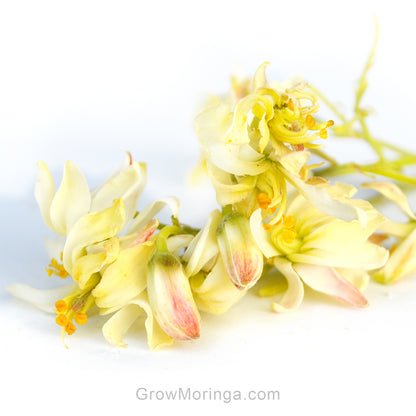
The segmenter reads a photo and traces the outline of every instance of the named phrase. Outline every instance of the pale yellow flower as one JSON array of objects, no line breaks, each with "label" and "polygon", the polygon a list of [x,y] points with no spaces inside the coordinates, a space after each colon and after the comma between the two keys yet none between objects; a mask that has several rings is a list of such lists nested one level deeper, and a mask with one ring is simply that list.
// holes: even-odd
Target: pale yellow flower
[{"label": "pale yellow flower", "polygon": [[[287,213],[279,223],[270,227],[264,224],[260,209],[254,212],[250,220],[253,235],[264,255],[287,279],[288,289],[281,301],[271,304],[274,311],[284,311],[297,308],[303,300],[303,286],[302,281],[313,289],[327,294],[355,306],[366,306],[368,302],[356,287],[361,286],[368,278],[367,270],[372,270],[380,267],[386,262],[388,254],[385,249],[368,241],[370,236],[384,220],[383,216],[376,211],[367,201],[350,199],[350,204],[361,211],[361,223],[357,220],[346,222],[334,217],[324,214],[317,209],[301,195],[295,194],[288,205]],[[350,278],[356,285],[349,282]]]}]

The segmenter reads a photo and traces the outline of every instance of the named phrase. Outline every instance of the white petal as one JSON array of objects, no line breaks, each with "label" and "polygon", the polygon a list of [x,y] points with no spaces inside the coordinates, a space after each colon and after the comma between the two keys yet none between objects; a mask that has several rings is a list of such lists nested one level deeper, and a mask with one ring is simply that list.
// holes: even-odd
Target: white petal
[{"label": "white petal", "polygon": [[218,252],[216,233],[217,228],[222,216],[219,210],[214,210],[209,216],[205,226],[202,228],[189,245],[182,258],[188,263],[185,269],[185,272],[188,277],[193,275],[200,271],[208,261],[214,257]]},{"label": "white petal", "polygon": [[35,189],[35,197],[40,209],[41,215],[43,220],[48,227],[53,231],[55,231],[55,228],[52,223],[50,216],[50,209],[55,193],[54,181],[52,176],[49,170],[44,162],[40,161],[37,165],[38,169],[38,174]]},{"label": "white petal", "polygon": [[194,238],[194,236],[189,234],[182,234],[180,235],[174,235],[168,238],[167,241],[167,245],[168,251],[177,255],[179,255],[179,251],[184,248],[188,247],[191,242]]},{"label": "white petal", "polygon": [[288,288],[280,301],[281,302],[273,302],[271,306],[272,310],[276,312],[285,312],[292,311],[298,308],[302,302],[304,297],[304,289],[303,284],[300,278],[296,272],[293,268],[291,263],[286,260],[282,258],[276,257],[273,261],[276,268],[284,275],[286,279],[288,284]]},{"label": "white petal", "polygon": [[407,197],[403,191],[395,184],[391,182],[374,182],[362,183],[361,187],[375,190],[383,195],[387,198],[396,203],[402,211],[404,213],[411,219],[415,220],[416,218],[409,204]]},{"label": "white petal", "polygon": [[55,304],[58,300],[62,299],[73,291],[79,287],[75,284],[71,284],[53,289],[44,290],[36,289],[25,284],[13,284],[4,288],[15,297],[33,305],[39,309],[49,313],[55,313]]},{"label": "white petal", "polygon": [[352,250],[343,252],[333,252],[317,249],[308,250],[304,253],[297,253],[289,254],[288,256],[293,263],[302,263],[314,265],[318,265],[331,267],[350,268],[362,268],[365,270],[370,270],[379,268],[383,266],[387,260],[388,256],[388,251],[383,247],[367,242]]},{"label": "white petal", "polygon": [[266,231],[263,226],[263,221],[261,213],[261,209],[260,208],[253,212],[250,218],[250,226],[252,234],[255,240],[261,251],[262,251],[266,258],[274,257],[279,255],[279,253],[274,246],[272,242],[270,232]]},{"label": "white petal", "polygon": [[126,212],[126,216],[125,225],[127,225],[131,220],[136,212],[138,201],[146,182],[146,165],[136,162],[132,162],[132,164],[128,166],[117,175],[109,179],[98,189],[95,192],[91,202],[91,212],[98,212],[112,205],[115,199],[122,198],[123,200]]},{"label": "white petal", "polygon": [[73,162],[69,161],[65,164],[62,182],[52,202],[50,210],[51,220],[56,232],[62,235],[67,235],[73,225],[80,217],[88,212],[90,208],[91,197],[89,188],[84,176],[77,166]]},{"label": "white petal", "polygon": [[128,233],[134,233],[142,228],[152,220],[154,216],[160,212],[165,206],[169,207],[171,211],[173,216],[177,217],[179,212],[179,200],[174,197],[166,197],[151,203],[144,208],[133,221],[131,225],[128,230]]},{"label": "white petal", "polygon": [[368,306],[368,301],[360,291],[348,281],[339,275],[334,268],[303,264],[294,264],[293,266],[294,270],[298,273],[304,282],[314,290],[327,294],[335,298],[354,306],[361,307]]},{"label": "white petal", "polygon": [[284,174],[289,182],[315,207],[322,212],[326,214],[349,222],[350,221],[358,219],[363,226],[365,226],[365,219],[360,211],[349,203],[333,199],[325,188],[307,184],[295,175],[284,168],[279,168]]},{"label": "white petal", "polygon": [[122,339],[123,337],[134,322],[144,311],[147,315],[145,323],[149,346],[152,350],[159,347],[172,344],[173,343],[173,339],[163,332],[153,315],[153,312],[147,299],[147,295],[144,293],[132,300],[124,307],[110,318],[103,327],[103,336],[113,345],[122,347],[126,346]]}]

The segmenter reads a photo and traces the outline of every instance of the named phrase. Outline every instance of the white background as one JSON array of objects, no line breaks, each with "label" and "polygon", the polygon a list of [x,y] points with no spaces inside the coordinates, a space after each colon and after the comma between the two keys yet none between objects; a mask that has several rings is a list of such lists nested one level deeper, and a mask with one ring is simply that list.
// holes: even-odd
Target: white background
[{"label": "white background", "polygon": [[[213,192],[208,188],[192,189],[186,186],[187,175],[200,154],[191,121],[206,94],[226,92],[230,75],[239,66],[250,76],[261,62],[270,60],[269,77],[280,80],[293,75],[302,75],[336,101],[351,107],[355,85],[374,37],[373,15],[380,20],[381,32],[376,63],[369,76],[370,86],[365,101],[377,109],[371,125],[377,135],[416,150],[414,127],[415,61],[414,43],[416,31],[410,1],[378,2],[354,1],[215,1],[95,2],[85,1],[2,1],[0,8],[0,156],[1,286],[14,282],[25,282],[37,287],[51,287],[56,283],[43,272],[48,260],[41,241],[47,233],[32,196],[37,160],[44,159],[59,180],[64,160],[75,160],[94,187],[122,159],[124,150],[130,150],[137,159],[148,162],[149,180],[140,207],[154,198],[173,193],[182,199],[181,219],[200,226],[215,204]],[[143,328],[127,336],[128,348],[119,350],[107,345],[100,332],[101,320],[93,320],[68,340],[70,349],[63,348],[54,318],[13,299],[2,290],[0,297],[0,371],[1,377],[0,408],[14,415],[30,411],[42,415],[84,413],[136,415],[167,410],[173,414],[190,410],[203,414],[244,411],[284,415],[317,414],[414,414],[416,281],[414,277],[390,287],[371,285],[366,293],[372,306],[366,311],[356,311],[309,291],[300,311],[282,316],[269,312],[269,300],[248,296],[224,316],[204,316],[201,340],[154,353],[148,351]],[[140,401],[134,396],[138,387],[160,390],[190,387],[201,390],[280,390],[280,401],[204,402]],[[366,159],[366,149],[355,150],[332,141],[329,146],[347,160]]]}]

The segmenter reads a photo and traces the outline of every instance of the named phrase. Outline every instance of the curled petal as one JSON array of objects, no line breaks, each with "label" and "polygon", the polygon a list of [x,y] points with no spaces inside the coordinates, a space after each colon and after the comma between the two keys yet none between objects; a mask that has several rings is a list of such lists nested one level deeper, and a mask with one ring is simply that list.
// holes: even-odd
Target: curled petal
[{"label": "curled petal", "polygon": [[402,211],[404,213],[411,219],[416,220],[416,217],[413,212],[409,204],[407,197],[403,191],[395,184],[391,182],[375,182],[362,183],[361,188],[372,189],[380,193],[384,196],[397,204]]},{"label": "curled petal", "polygon": [[299,307],[303,300],[304,296],[304,289],[303,284],[299,276],[293,268],[291,263],[286,260],[282,258],[276,257],[273,262],[278,271],[282,273],[286,279],[288,284],[288,288],[282,298],[279,302],[273,302],[271,305],[271,309],[275,312],[287,312],[295,310]]},{"label": "curled petal", "polygon": [[136,232],[141,229],[145,227],[153,218],[157,214],[166,206],[169,207],[174,217],[177,217],[179,212],[179,200],[174,197],[167,197],[153,202],[146,206],[137,216],[133,221],[131,225],[128,230],[129,234]]},{"label": "curled petal", "polygon": [[205,278],[205,273],[201,272],[191,277],[190,282],[191,288],[196,302],[199,308],[209,313],[216,314],[221,314],[225,312],[240,299],[247,292],[238,289],[233,285],[228,276],[221,258],[219,257],[216,263],[209,274]]},{"label": "curled petal", "polygon": [[160,327],[155,319],[147,297],[147,293],[142,293],[142,294],[131,300],[121,309],[110,318],[103,326],[103,334],[107,341],[116,346],[120,347],[124,347],[127,345],[123,342],[123,338],[131,326],[143,312],[147,315],[145,326],[147,334],[148,344],[151,350],[164,346],[170,345],[173,343],[173,339],[166,334]]},{"label": "curled petal", "polygon": [[85,215],[78,220],[68,235],[63,254],[63,261],[65,269],[71,276],[73,272],[73,264],[77,259],[81,257],[83,249],[92,244],[114,237],[124,224],[125,214],[123,201],[120,199],[114,202],[113,206],[97,213],[92,213]]},{"label": "curled petal", "polygon": [[368,306],[368,301],[360,291],[351,283],[339,275],[335,269],[328,267],[317,266],[308,264],[294,264],[293,267],[305,283],[313,289],[320,292],[327,294],[335,298],[357,307],[364,307]]},{"label": "curled petal", "polygon": [[50,215],[53,226],[57,233],[63,235],[67,235],[71,228],[78,219],[89,211],[91,202],[91,197],[89,188],[84,176],[77,166],[72,161],[67,161],[64,168],[63,178],[60,186],[57,191],[50,208]]},{"label": "curled petal", "polygon": [[127,225],[131,220],[136,212],[138,201],[146,182],[146,165],[135,161],[134,161],[115,176],[110,178],[94,192],[91,204],[91,212],[98,212],[110,207],[115,199],[123,198],[126,214],[125,225]]},{"label": "curled petal", "polygon": [[199,272],[207,263],[211,259],[218,254],[218,249],[216,235],[216,230],[221,220],[221,214],[219,210],[214,210],[209,216],[205,225],[198,233],[189,245],[182,258],[187,262],[185,270],[187,277],[191,276]]}]

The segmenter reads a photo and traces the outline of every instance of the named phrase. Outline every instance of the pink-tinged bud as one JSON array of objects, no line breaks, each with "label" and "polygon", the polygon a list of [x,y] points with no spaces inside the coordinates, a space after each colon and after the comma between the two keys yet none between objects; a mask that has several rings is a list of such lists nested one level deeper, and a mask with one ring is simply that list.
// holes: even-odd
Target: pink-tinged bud
[{"label": "pink-tinged bud", "polygon": [[238,289],[247,289],[253,286],[261,276],[263,269],[263,255],[256,243],[251,232],[249,221],[245,216],[239,213],[231,213],[224,216],[217,229],[217,239],[220,253],[222,257],[229,278]]},{"label": "pink-tinged bud", "polygon": [[164,331],[175,340],[187,340],[199,338],[200,332],[200,315],[193,298],[189,282],[185,274],[181,263],[178,257],[168,252],[157,252],[153,257],[149,263],[148,270],[148,281],[147,288],[149,301],[159,324]]}]

